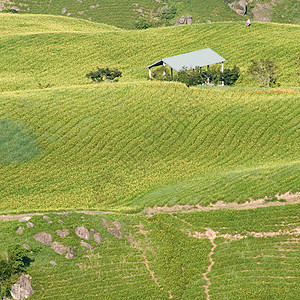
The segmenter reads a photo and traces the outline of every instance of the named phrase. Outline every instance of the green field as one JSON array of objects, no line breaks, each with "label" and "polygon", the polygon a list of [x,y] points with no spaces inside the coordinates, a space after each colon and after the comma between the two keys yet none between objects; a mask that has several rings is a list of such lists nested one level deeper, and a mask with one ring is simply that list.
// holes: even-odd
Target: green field
[{"label": "green field", "polygon": [[[207,282],[202,274],[208,271],[210,256],[214,263],[211,270],[207,275],[210,281],[209,292],[212,299],[296,299],[299,291],[299,239],[295,230],[299,225],[299,205],[240,211],[233,210],[196,213],[184,213],[173,215],[159,214],[149,219],[139,215],[109,214],[97,216],[78,214],[70,214],[66,216],[48,214],[52,224],[38,216],[34,216],[30,221],[34,224],[34,228],[27,228],[25,224],[15,221],[0,223],[0,254],[11,244],[28,244],[33,252],[30,256],[33,261],[28,269],[35,292],[31,299],[167,299],[171,296],[175,299],[206,299],[205,288]],[[54,240],[66,246],[73,246],[75,254],[74,259],[69,260],[54,252],[51,247],[34,240],[33,235],[42,231],[52,234]],[[95,249],[89,253],[85,247],[80,246],[80,238],[75,235],[74,230],[76,226],[84,226],[89,229],[93,228],[102,235],[102,243],[96,244],[91,238],[88,242]],[[118,239],[106,230],[101,219],[106,219],[113,226],[111,222],[117,220],[121,223],[122,238]],[[62,239],[54,232],[58,230],[70,229],[70,235]],[[20,225],[24,228],[24,233],[18,236],[15,232]],[[51,260],[57,262],[56,267],[50,264]],[[216,245],[211,254],[213,243]],[[57,222],[62,219],[63,225]]]},{"label": "green field", "polygon": [[[155,28],[141,31],[120,29],[109,25],[56,16],[1,13],[0,21],[0,259],[4,257],[9,246],[16,243],[29,245],[32,251],[30,256],[33,260],[28,269],[35,292],[30,299],[207,299],[295,299],[299,293],[299,203],[291,205],[287,198],[278,203],[275,195],[290,193],[295,195],[294,203],[299,202],[300,173],[299,72],[296,59],[299,52],[296,42],[300,35],[300,27],[296,25],[254,22],[250,28],[245,28],[243,22],[225,22],[178,27]],[[235,87],[188,87],[178,82],[148,81],[146,66],[162,58],[209,47],[227,59],[225,66],[231,67],[235,64],[241,68],[241,76]],[[252,59],[261,57],[274,59],[280,67],[279,88],[260,88],[247,71]],[[213,207],[209,204],[220,201],[239,204],[264,197],[259,206],[270,201],[283,206],[241,210],[192,211]],[[34,239],[33,235],[43,231],[51,233],[55,241],[74,248],[75,258],[68,260]],[[119,82],[94,84],[84,76],[98,66],[117,68],[123,72]],[[102,243],[88,241],[95,250],[88,252],[73,231],[78,226],[94,229],[102,235]],[[53,224],[38,215],[32,216],[33,229],[16,220],[6,221],[2,214],[46,212]],[[118,239],[105,228],[102,218],[113,228],[115,219],[121,223],[122,238]],[[70,235],[61,239],[56,233],[58,229],[70,229]],[[154,212],[157,207],[166,212],[174,206],[180,211],[172,214]],[[74,212],[77,210],[94,210],[94,215]],[[15,232],[20,225],[25,232],[19,236]],[[59,215],[52,212],[67,210],[69,215]],[[49,264],[53,259],[57,266]]]},{"label": "green field", "polygon": [[121,28],[132,29],[136,29],[136,24],[142,20],[152,21],[157,26],[162,26],[158,23],[157,10],[167,5],[176,8],[176,14],[173,19],[169,21],[170,25],[175,24],[175,19],[179,19],[181,16],[192,15],[193,19],[193,23],[200,23],[230,21],[244,21],[248,18],[254,19],[253,10],[255,13],[255,8],[262,4],[267,6],[260,7],[258,11],[261,16],[267,15],[272,22],[289,23],[299,24],[299,2],[292,0],[271,1],[269,0],[255,0],[249,3],[246,16],[241,16],[228,7],[228,2],[235,2],[232,0],[212,0],[208,1],[202,0],[168,0],[164,1],[146,0],[137,1],[131,0],[105,0],[99,1],[81,0],[77,1],[65,0],[48,1],[26,0],[16,0],[12,1],[2,1],[2,12],[14,7],[18,9],[20,14],[44,14],[68,16],[71,20],[78,18],[111,25]]}]

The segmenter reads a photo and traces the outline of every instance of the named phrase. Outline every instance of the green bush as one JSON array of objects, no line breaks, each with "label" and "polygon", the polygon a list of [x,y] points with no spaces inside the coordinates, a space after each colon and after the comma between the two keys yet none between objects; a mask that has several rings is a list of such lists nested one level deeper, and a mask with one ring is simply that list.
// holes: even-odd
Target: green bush
[{"label": "green bush", "polygon": [[122,76],[122,72],[117,69],[109,69],[108,67],[104,68],[100,68],[98,66],[96,71],[92,71],[86,75],[87,78],[91,78],[94,82],[100,83],[102,81],[106,81],[104,82],[111,81],[115,81],[119,80],[117,78]]},{"label": "green bush", "polygon": [[11,286],[17,279],[16,275],[22,272],[24,272],[29,265],[31,260],[28,256],[28,250],[24,249],[24,248],[17,244],[9,248],[7,252],[7,258],[0,259],[0,298],[1,298],[9,294],[9,290]]},{"label": "green bush", "polygon": [[155,69],[152,73],[152,77],[158,80],[167,81],[171,81],[171,76],[170,69],[165,66],[161,66],[161,67]]},{"label": "green bush", "polygon": [[240,75],[240,71],[239,67],[235,66],[231,69],[226,67],[223,74],[218,66],[211,66],[208,70],[202,71],[199,66],[194,69],[189,69],[185,68],[181,70],[178,74],[178,81],[184,83],[188,86],[197,85],[202,84],[208,81],[216,85],[221,84],[223,80],[225,85],[232,85],[236,82]]},{"label": "green bush", "polygon": [[249,71],[253,78],[257,81],[263,86],[268,87],[273,87],[277,85],[278,67],[277,65],[273,60],[261,58],[256,60],[253,59],[251,64],[249,68]]}]

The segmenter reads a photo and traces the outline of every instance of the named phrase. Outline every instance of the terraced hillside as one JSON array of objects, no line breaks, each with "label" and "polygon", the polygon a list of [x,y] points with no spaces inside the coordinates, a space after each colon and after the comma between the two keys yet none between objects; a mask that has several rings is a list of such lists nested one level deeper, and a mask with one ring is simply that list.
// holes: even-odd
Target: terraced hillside
[{"label": "terraced hillside", "polygon": [[[242,30],[238,24],[199,25],[186,28],[158,29],[141,32],[121,31],[108,26],[97,25],[87,34],[89,23],[82,21],[77,22],[60,17],[30,16],[3,16],[1,85],[0,110],[2,141],[0,150],[1,166],[1,211],[28,211],[32,210],[92,208],[97,209],[141,209],[145,206],[183,204],[207,204],[218,200],[243,202],[251,197],[255,199],[299,189],[299,121],[299,91],[292,89],[267,90],[223,89],[218,90],[190,89],[179,83],[146,82],[144,66],[162,56],[193,50],[210,46],[216,50],[221,47],[220,36],[227,37],[229,42],[233,29]],[[255,29],[263,35],[254,39],[253,33],[247,32],[254,57],[262,55],[261,39],[265,39],[265,51],[271,51],[282,63],[283,73],[281,80],[290,79],[292,84],[296,84],[296,67],[293,58],[296,51],[292,38],[299,33],[299,26],[257,24]],[[123,80],[116,84],[91,85],[84,76],[87,71],[100,64],[104,66],[114,65],[123,71]],[[223,41],[225,55],[232,64],[239,57],[247,65],[246,55],[242,53],[245,46]],[[279,34],[285,32],[277,42],[282,49],[278,51],[271,42],[267,43],[268,36]],[[165,51],[159,40],[162,33],[170,46]],[[177,46],[185,38],[188,42],[183,50]],[[289,49],[291,55],[286,56],[284,49]],[[154,44],[151,49],[147,48],[148,43]],[[247,75],[240,83],[247,82]],[[197,38],[201,32],[203,40]]]},{"label": "terraced hillside", "polygon": [[[34,227],[28,228],[25,221],[0,221],[0,255],[4,254],[8,246],[18,243],[30,248],[32,252],[29,256],[32,261],[27,271],[32,278],[34,293],[29,299],[170,299],[219,299],[296,299],[299,291],[299,271],[298,267],[299,255],[299,205],[239,211],[232,210],[196,213],[158,214],[149,219],[140,215],[113,214],[91,215],[73,213],[66,215],[48,214],[48,219],[36,215],[29,220]],[[100,244],[95,241],[91,232],[87,241],[75,235],[75,228],[81,226],[87,229],[94,229],[101,238]],[[52,235],[52,245],[42,244],[35,235],[42,232]],[[71,245],[74,256],[71,260],[64,257]],[[18,235],[16,231],[18,227],[23,227],[23,233]],[[62,233],[66,233],[66,237],[62,237]]]},{"label": "terraced hillside", "polygon": [[[201,24],[177,28],[160,28],[141,31],[129,31],[87,21],[41,15],[20,15],[0,14],[0,214],[26,212],[25,216],[0,215],[0,264],[6,259],[8,246],[18,244],[29,249],[30,264],[25,273],[31,274],[34,293],[30,299],[284,299],[296,299],[299,292],[299,189],[300,183],[299,118],[300,108],[296,58],[298,51],[296,42],[300,26],[254,23],[250,30],[239,23]],[[177,82],[148,81],[144,67],[160,58],[209,47],[228,59],[227,66],[241,66],[242,75],[237,86],[229,88],[188,87]],[[246,71],[252,58],[268,57],[276,60],[281,68],[280,89],[260,89]],[[98,66],[118,67],[124,74],[119,82],[92,84],[84,75]]]},{"label": "terraced hillside", "polygon": [[118,67],[123,73],[122,82],[145,81],[147,77],[146,66],[162,58],[205,48],[211,48],[228,60],[224,67],[237,65],[241,68],[242,75],[237,85],[256,85],[247,71],[252,59],[267,57],[277,62],[280,69],[279,83],[283,86],[298,86],[297,61],[298,46],[296,42],[300,37],[300,27],[296,25],[284,25],[264,23],[254,23],[251,28],[245,28],[243,23],[200,24],[186,27],[159,28],[143,31],[131,31],[121,30],[105,25],[83,21],[70,20],[63,17],[56,17],[25,15],[16,15],[2,14],[0,20],[1,34],[0,32],[1,49],[0,66],[1,64],[0,91],[34,89],[50,85],[56,87],[70,85],[86,84],[90,82],[84,75],[99,66]]}]

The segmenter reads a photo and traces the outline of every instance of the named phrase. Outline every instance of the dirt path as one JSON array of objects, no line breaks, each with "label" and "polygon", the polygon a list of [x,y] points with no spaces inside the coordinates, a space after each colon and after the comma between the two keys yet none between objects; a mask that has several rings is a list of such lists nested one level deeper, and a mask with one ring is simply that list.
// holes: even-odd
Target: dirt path
[{"label": "dirt path", "polygon": [[210,228],[206,228],[206,235],[209,239],[212,245],[212,247],[210,253],[208,254],[210,262],[210,264],[208,267],[207,271],[204,273],[203,274],[204,279],[208,282],[207,283],[204,287],[205,288],[206,300],[210,300],[209,287],[211,284],[209,277],[207,277],[208,273],[210,273],[213,265],[214,265],[215,262],[213,261],[212,256],[217,245],[214,242],[215,237],[216,239],[216,233],[212,230]]},{"label": "dirt path", "polygon": [[[222,209],[234,209],[238,210],[253,209],[261,207],[281,206],[283,205],[300,203],[300,191],[293,194],[289,192],[286,193],[281,195],[275,195],[278,201],[268,201],[267,197],[260,199],[254,200],[250,200],[246,202],[241,204],[234,202],[227,203],[222,201],[219,201],[213,204],[207,206],[195,205],[175,205],[171,207],[166,206],[160,207],[156,206],[152,208],[150,207],[144,209],[143,213],[150,217],[158,213],[168,213],[170,214],[178,212],[187,213],[189,212],[206,211]],[[4,215],[0,215],[0,220],[6,221],[13,220],[17,220],[26,217],[31,217],[35,215],[43,215],[52,213],[57,214],[64,214],[64,212],[39,212],[35,213],[13,214]],[[107,211],[95,211],[83,210],[74,212],[93,215],[112,214],[115,212]]]},{"label": "dirt path", "polygon": [[286,193],[281,195],[275,195],[278,201],[268,201],[267,197],[255,200],[252,199],[244,203],[238,204],[240,203],[232,202],[227,203],[222,201],[219,201],[213,204],[207,206],[195,205],[175,205],[170,207],[166,206],[160,207],[156,206],[152,208],[145,208],[143,212],[146,213],[147,217],[150,217],[158,213],[168,213],[170,214],[178,212],[187,213],[189,212],[206,211],[222,209],[233,209],[237,210],[254,209],[261,207],[281,206],[283,205],[300,203],[300,191],[293,194],[289,192]]}]

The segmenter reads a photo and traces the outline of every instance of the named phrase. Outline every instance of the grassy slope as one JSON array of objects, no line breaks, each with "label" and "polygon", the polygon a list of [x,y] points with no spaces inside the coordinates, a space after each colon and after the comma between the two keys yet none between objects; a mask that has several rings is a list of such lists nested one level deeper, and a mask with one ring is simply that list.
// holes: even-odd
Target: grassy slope
[{"label": "grassy slope", "polygon": [[[189,89],[180,84],[150,82],[130,84],[106,84],[95,86],[4,93],[0,94],[1,120],[15,121],[27,129],[29,136],[35,136],[40,148],[31,147],[33,152],[40,153],[27,162],[1,165],[1,211],[58,209],[75,208],[141,207],[145,205],[185,203],[206,203],[223,199],[227,201],[244,201],[251,197],[257,198],[299,188],[298,174],[299,170],[299,125],[296,121],[299,113],[299,92],[279,91],[275,92],[210,90]],[[14,129],[10,129],[11,134],[10,154],[21,149],[13,143]],[[16,127],[14,122],[10,127]],[[25,147],[23,151],[30,151]]]},{"label": "grassy slope", "polygon": [[[4,135],[0,149],[2,162],[1,211],[32,210],[78,208],[122,208],[181,203],[200,203],[205,204],[222,199],[244,201],[251,197],[255,198],[298,189],[299,151],[297,145],[299,125],[296,120],[299,113],[298,92],[291,90],[267,91],[186,89],[182,84],[146,82],[144,66],[161,57],[211,46],[232,62],[240,61],[247,65],[249,54],[244,48],[251,48],[253,58],[269,51],[280,61],[284,72],[281,79],[288,78],[295,85],[297,80],[291,75],[296,72],[293,57],[296,53],[296,47],[291,41],[299,31],[299,26],[266,24],[256,24],[248,32],[239,24],[226,23],[151,30],[141,32],[116,30],[111,27],[80,21],[74,26],[72,20],[61,17],[35,16],[12,16],[7,14],[1,19],[4,30],[2,37],[1,87],[3,91],[38,88],[38,83],[45,85],[49,83],[55,86],[82,84],[77,86],[14,92],[2,92],[0,96],[1,129]],[[85,85],[88,81],[83,75],[101,62],[103,66],[112,64],[122,69],[124,77],[119,84]],[[248,41],[243,43],[232,37],[238,30],[248,37]],[[275,41],[279,46],[274,50],[274,38],[277,34],[282,38]],[[292,55],[286,56],[287,48]],[[246,75],[242,82],[248,81]]]},{"label": "grassy slope", "polygon": [[[170,294],[176,299],[206,299],[204,291],[205,281],[202,274],[207,270],[209,263],[209,256],[212,246],[208,238],[197,239],[188,235],[197,232],[204,233],[208,228],[219,234],[227,234],[227,238],[218,237],[213,240],[216,245],[212,258],[215,262],[208,276],[211,282],[210,293],[212,299],[296,299],[299,285],[299,272],[297,265],[299,258],[299,250],[296,236],[285,234],[269,237],[253,237],[248,233],[291,231],[299,226],[299,205],[282,207],[262,208],[250,211],[222,211],[169,215],[160,214],[148,219],[140,215],[113,214],[98,216],[85,215],[83,220],[80,214],[71,214],[64,216],[49,214],[52,224],[38,216],[33,217],[34,228],[27,228],[25,224],[17,221],[0,222],[0,255],[4,254],[8,246],[17,243],[28,243],[33,251],[30,258],[34,259],[27,272],[33,277],[32,282],[35,292],[30,299],[168,299]],[[48,246],[43,245],[33,239],[33,235],[44,230],[52,234],[53,240],[58,241],[67,246],[74,246],[75,256],[73,260],[68,260],[56,253]],[[87,253],[86,248],[80,246],[80,239],[73,233],[76,226],[93,228],[102,235],[102,244],[97,244],[91,240],[87,241],[95,248],[93,253]],[[123,237],[119,240],[107,231],[102,223],[102,217],[110,223],[117,219],[121,224]],[[71,233],[67,238],[59,238],[55,230],[69,229]],[[229,235],[249,235],[241,240],[230,240]],[[15,231],[21,225],[24,229],[23,235],[16,235]],[[51,259],[58,264],[54,268],[50,263]],[[63,220],[63,224],[58,223],[58,219]]]},{"label": "grassy slope", "polygon": [[[84,74],[99,66],[119,67],[123,72],[123,77],[120,81],[146,80],[147,73],[144,67],[162,58],[209,47],[228,60],[225,66],[236,64],[241,68],[242,74],[239,84],[244,85],[253,84],[247,70],[253,58],[267,57],[276,61],[279,65],[281,72],[279,82],[283,85],[298,86],[298,79],[296,72],[296,57],[298,50],[295,40],[299,39],[300,27],[296,25],[262,24],[256,23],[250,28],[245,28],[244,24],[236,23],[201,24],[176,28],[161,28],[142,31],[135,31],[115,30],[109,27],[83,21],[79,22],[74,27],[77,33],[70,33],[73,22],[62,17],[57,17],[50,21],[48,16],[41,16],[37,18],[33,16],[14,16],[1,14],[0,25],[3,30],[0,34],[1,55],[0,60],[1,69],[0,78],[0,91],[38,88],[38,82],[43,85],[50,84],[57,86],[85,84],[90,83]],[[69,24],[66,30],[64,28],[65,24]],[[20,24],[17,28],[15,23]],[[34,24],[38,24],[37,29]],[[42,28],[40,24],[44,24]]]},{"label": "grassy slope", "polygon": [[[14,0],[15,4],[20,8],[22,13],[46,14],[61,15],[63,7],[67,9],[66,15],[71,12],[71,17],[87,19],[91,19],[96,22],[104,23],[122,28],[134,29],[137,20],[144,18],[149,19],[154,18],[156,9],[164,5],[153,0],[142,0],[138,1],[130,0],[109,0],[95,1],[85,0],[81,1],[61,0],[52,1],[22,0]],[[203,1],[205,0],[189,1],[168,1],[177,7],[177,17],[189,14],[193,16],[194,21],[206,22],[207,20],[216,21],[242,20],[243,18],[238,15],[229,8],[223,1],[217,0]],[[142,9],[141,13],[135,10]],[[98,2],[98,7],[91,7],[96,5]],[[21,2],[23,5],[19,5]]]}]

